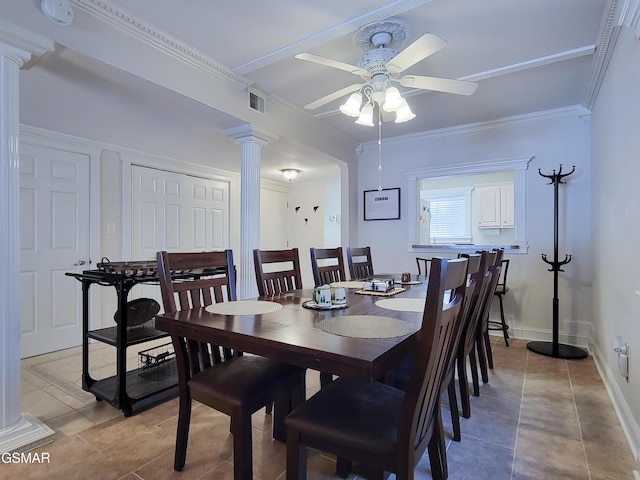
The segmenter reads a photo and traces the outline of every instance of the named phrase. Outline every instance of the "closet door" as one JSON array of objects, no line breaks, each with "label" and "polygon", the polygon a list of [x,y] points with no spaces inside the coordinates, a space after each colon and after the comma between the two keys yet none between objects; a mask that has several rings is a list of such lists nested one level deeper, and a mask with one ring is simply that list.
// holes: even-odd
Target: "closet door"
[{"label": "closet door", "polygon": [[[132,165],[132,201],[131,224],[132,240],[132,260],[155,260],[157,252],[161,250],[174,251],[200,251],[223,250],[229,248],[230,243],[229,224],[229,183],[225,182],[196,177],[184,174]],[[137,285],[132,291],[129,298],[146,297],[154,298],[162,304],[158,285]]]}]

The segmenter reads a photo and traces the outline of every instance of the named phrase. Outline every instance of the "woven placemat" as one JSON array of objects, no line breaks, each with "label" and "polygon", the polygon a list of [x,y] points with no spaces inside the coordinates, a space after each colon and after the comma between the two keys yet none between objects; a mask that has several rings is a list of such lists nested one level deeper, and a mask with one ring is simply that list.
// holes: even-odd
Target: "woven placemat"
[{"label": "woven placemat", "polygon": [[363,285],[364,285],[364,281],[341,281],[339,282],[335,282],[330,284],[331,288],[332,287],[353,288],[362,289]]},{"label": "woven placemat", "polygon": [[245,301],[237,301],[216,303],[206,307],[205,308],[208,312],[223,315],[241,315],[262,314],[274,312],[281,309],[282,305],[276,302],[266,301],[259,301],[247,300]]},{"label": "woven placemat", "polygon": [[398,311],[419,312],[423,312],[425,307],[425,298],[389,298],[387,299],[383,299],[376,301],[376,306],[387,309]]},{"label": "woven placemat", "polygon": [[384,292],[365,290],[362,289],[355,292],[357,294],[377,296],[385,296],[383,297],[395,295],[402,292],[406,291],[406,289],[397,287],[389,291],[385,292]]},{"label": "woven placemat", "polygon": [[389,317],[365,315],[345,316],[331,317],[321,321],[317,324],[319,328],[328,333],[347,337],[362,338],[389,338],[407,335],[415,332],[417,327],[405,321]]}]

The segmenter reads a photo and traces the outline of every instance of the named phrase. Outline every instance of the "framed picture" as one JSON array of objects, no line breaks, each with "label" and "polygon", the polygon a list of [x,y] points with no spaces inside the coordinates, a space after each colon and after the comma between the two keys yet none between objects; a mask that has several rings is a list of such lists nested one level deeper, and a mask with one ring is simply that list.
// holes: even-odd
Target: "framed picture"
[{"label": "framed picture", "polygon": [[400,188],[389,188],[391,189],[373,190],[364,190],[364,220],[383,220],[400,219]]}]

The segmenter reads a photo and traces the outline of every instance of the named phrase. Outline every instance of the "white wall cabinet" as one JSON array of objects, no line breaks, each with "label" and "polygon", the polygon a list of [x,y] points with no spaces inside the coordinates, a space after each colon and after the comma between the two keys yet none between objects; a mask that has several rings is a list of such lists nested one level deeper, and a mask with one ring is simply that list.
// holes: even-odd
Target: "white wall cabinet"
[{"label": "white wall cabinet", "polygon": [[504,185],[496,185],[477,187],[475,190],[478,200],[477,204],[479,209],[479,213],[478,228],[514,228],[514,188],[513,184],[506,184]]}]

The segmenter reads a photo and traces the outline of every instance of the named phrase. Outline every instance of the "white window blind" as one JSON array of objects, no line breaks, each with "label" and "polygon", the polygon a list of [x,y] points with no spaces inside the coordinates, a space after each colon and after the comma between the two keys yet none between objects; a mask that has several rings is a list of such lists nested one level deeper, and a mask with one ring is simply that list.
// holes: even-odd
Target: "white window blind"
[{"label": "white window blind", "polygon": [[431,223],[430,224],[430,236],[439,242],[442,241],[446,243],[453,240],[467,236],[466,225],[466,207],[464,194],[454,197],[438,199],[430,202]]}]

